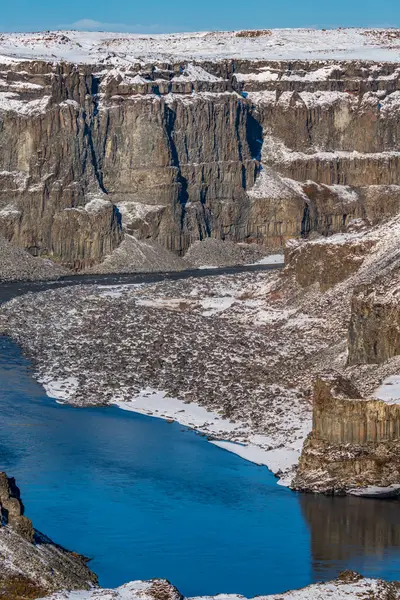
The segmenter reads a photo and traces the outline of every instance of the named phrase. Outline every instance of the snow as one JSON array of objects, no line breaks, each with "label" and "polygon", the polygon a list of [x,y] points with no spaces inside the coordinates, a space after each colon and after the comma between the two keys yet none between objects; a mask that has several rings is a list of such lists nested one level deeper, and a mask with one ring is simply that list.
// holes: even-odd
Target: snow
[{"label": "snow", "polygon": [[[280,471],[291,471],[298,462],[300,455],[300,450],[281,449],[267,450],[255,445],[244,445],[226,441],[215,440],[210,442],[220,448],[233,453],[239,456],[243,459],[261,466],[267,466],[272,472],[276,473]],[[289,486],[292,478],[287,476],[279,481],[279,485]]]},{"label": "snow", "polygon": [[38,380],[43,386],[45,390],[47,395],[51,398],[61,401],[66,401],[71,398],[78,388],[79,382],[77,378],[73,376],[62,379],[56,379],[48,378],[44,377]]},{"label": "snow", "polygon": [[[229,421],[220,417],[218,413],[207,409],[192,402],[188,404],[181,400],[167,396],[165,392],[149,389],[144,389],[130,401],[123,401],[114,396],[113,402],[122,409],[127,410],[154,417],[176,421],[181,424],[211,436],[216,436],[220,439],[208,440],[213,444],[220,448],[233,453],[250,462],[268,467],[272,472],[284,475],[279,484],[287,486],[291,484],[293,469],[298,462],[304,438],[309,430],[309,422],[305,424],[304,431],[295,442],[288,446],[280,448],[272,448],[273,440],[264,435],[246,435],[246,427],[243,423]],[[236,436],[236,442],[221,439],[221,437],[231,437]],[[297,418],[295,414],[291,420],[297,424]]]},{"label": "snow", "polygon": [[368,486],[363,488],[356,488],[348,490],[347,493],[354,496],[376,498],[390,498],[395,497],[400,495],[400,485],[391,485],[387,487],[372,486]]},{"label": "snow", "polygon": [[[262,169],[258,176],[254,185],[248,192],[249,197],[253,199],[262,199],[267,198],[280,200],[285,199],[291,200],[295,197],[301,196],[306,202],[308,199],[303,190],[301,183],[291,179],[282,177],[274,170],[264,164]],[[264,144],[265,148],[270,147],[269,141],[264,140]]]},{"label": "snow", "polygon": [[266,264],[279,264],[284,265],[284,255],[282,254],[272,254],[262,258],[254,263],[253,262],[254,265],[261,264],[259,265]]},{"label": "snow", "polygon": [[107,208],[111,208],[113,206],[111,202],[102,198],[97,197],[93,197],[86,203],[84,208],[87,212],[92,213],[96,213],[101,212],[105,209]]},{"label": "snow", "polygon": [[289,71],[288,73],[282,76],[282,80],[298,81],[302,81],[315,82],[325,81],[332,77],[335,71],[341,71],[340,65],[332,65],[326,66],[316,70],[309,73],[304,73],[302,76],[297,73],[293,73]]},{"label": "snow", "polygon": [[141,289],[145,284],[138,283],[140,284],[132,284],[110,285],[103,285],[99,286],[100,296],[104,297],[113,298],[119,298],[124,295],[135,289]]},{"label": "snow", "polygon": [[224,296],[222,297],[211,297],[204,299],[200,301],[201,306],[205,309],[202,313],[205,316],[211,316],[223,311],[229,308],[233,305],[236,300],[233,296]]},{"label": "snow", "polygon": [[124,226],[132,223],[137,220],[141,220],[147,223],[147,217],[157,213],[163,210],[165,210],[165,206],[156,204],[152,205],[146,204],[140,202],[128,201],[117,203],[117,207],[122,217],[122,221]]},{"label": "snow", "polygon": [[[298,94],[308,109],[314,109],[318,107],[325,108],[329,108],[332,106],[340,103],[353,104],[357,104],[357,99],[344,92],[328,91],[307,92],[303,91]],[[289,91],[290,97],[291,99],[293,94]]]},{"label": "snow", "polygon": [[[398,592],[390,593],[386,583],[379,580],[369,579],[355,576],[351,581],[335,581],[313,584],[305,588],[266,596],[256,596],[257,600],[349,600],[373,598],[388,598],[388,592],[393,600],[398,600],[400,596]],[[167,600],[178,600],[179,594],[168,582],[161,580],[153,580],[149,581],[134,581],[112,590],[108,589],[94,589],[86,591],[57,592],[48,597],[40,600],[154,600],[161,597]],[[248,600],[243,596],[236,594],[220,594],[215,596],[209,596],[195,597],[182,600]],[[152,586],[162,586],[162,594],[157,594],[157,590],[152,590]]]},{"label": "snow", "polygon": [[[125,66],[138,61],[145,63],[151,60],[162,61],[213,60],[235,59],[252,60],[289,60],[293,59],[314,60],[344,60],[399,61],[400,53],[395,30],[339,29],[321,30],[311,29],[274,29],[255,36],[248,36],[231,31],[182,33],[154,35],[124,34],[101,32],[58,31],[54,32],[2,34],[0,38],[0,62],[5,65],[25,59],[40,59],[52,61],[68,60],[74,63],[107,64],[118,66]],[[336,66],[320,68],[307,78],[314,77],[316,81],[327,79]]]},{"label": "snow", "polygon": [[181,424],[195,429],[201,431],[204,429],[211,434],[219,434],[222,432],[232,432],[239,428],[238,425],[222,418],[216,413],[194,403],[187,404],[183,401],[176,398],[168,397],[165,392],[148,389],[143,390],[129,402],[119,400],[115,397],[114,402],[122,409],[169,420],[176,420]]},{"label": "snow", "polygon": [[217,269],[221,267],[214,265],[202,265],[196,268],[202,270],[213,269]]},{"label": "snow", "polygon": [[400,375],[393,375],[384,379],[382,383],[373,393],[373,397],[384,401],[390,404],[400,404]]},{"label": "snow", "polygon": [[240,73],[235,74],[236,80],[244,82],[250,81],[261,82],[276,81],[279,77],[279,73],[271,71],[267,69],[257,73],[242,74]]},{"label": "snow", "polygon": [[184,69],[181,75],[173,77],[172,80],[174,82],[185,81],[189,81],[196,80],[194,81],[212,82],[216,82],[223,81],[223,79],[212,74],[208,72],[204,69],[198,65],[188,64]]},{"label": "snow", "polygon": [[[86,591],[57,592],[49,597],[52,600],[122,600],[154,600],[154,597],[149,592],[154,581],[133,581],[113,590],[94,589]],[[164,600],[173,600],[173,596],[171,593],[171,597],[166,596]]]},{"label": "snow", "polygon": [[[307,153],[291,150],[281,141],[267,134],[264,139],[263,150],[267,155],[268,159],[274,163],[279,163],[282,165],[290,165],[294,162],[299,161],[336,161],[339,159],[356,160],[363,161],[361,160],[369,161],[374,159],[382,161],[385,159],[389,162],[392,159],[400,158],[400,151],[388,151],[377,153],[363,153],[356,151],[345,151],[341,150],[333,151],[319,151],[311,153]],[[288,97],[283,101],[289,103],[293,92],[282,92],[279,102],[282,102],[282,98]],[[279,178],[286,182],[291,180]]]},{"label": "snow", "polygon": [[[211,436],[216,436],[220,439],[208,440],[219,448],[233,453],[250,462],[268,467],[272,472],[283,476],[279,483],[285,486],[290,486],[293,475],[293,470],[299,459],[304,439],[309,432],[310,426],[308,420],[303,423],[298,417],[294,404],[292,413],[287,420],[287,425],[296,427],[299,432],[297,439],[290,443],[283,443],[278,445],[276,440],[265,435],[255,434],[249,435],[245,424],[238,421],[234,422],[224,419],[216,412],[205,408],[193,402],[187,403],[179,399],[167,396],[165,392],[146,388],[129,401],[121,400],[118,395],[114,395],[113,402],[122,409],[131,411],[162,419],[177,421],[181,424]],[[235,437],[235,441],[228,441],[223,437]]]},{"label": "snow", "polygon": [[27,101],[22,100],[19,94],[14,92],[0,92],[0,111],[9,112],[7,111],[19,113],[24,116],[36,116],[45,112],[48,107],[51,97],[46,95],[38,99]]}]

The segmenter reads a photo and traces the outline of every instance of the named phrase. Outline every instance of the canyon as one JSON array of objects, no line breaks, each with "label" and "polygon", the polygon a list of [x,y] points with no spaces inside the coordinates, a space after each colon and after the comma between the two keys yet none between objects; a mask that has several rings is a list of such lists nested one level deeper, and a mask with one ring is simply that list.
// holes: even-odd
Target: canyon
[{"label": "canyon", "polygon": [[[335,495],[389,497],[400,496],[400,215],[400,59],[398,30],[309,30],[213,32],[150,36],[65,31],[30,34],[0,34],[0,281],[56,279],[70,273],[93,274],[197,268],[267,262],[265,255],[284,253],[284,269],[133,282],[93,280],[71,287],[23,288],[29,292],[0,306],[0,333],[16,341],[33,364],[33,374],[51,398],[74,407],[115,406],[192,427],[216,446],[270,469],[283,485],[298,491]],[[87,589],[97,581],[83,558],[60,548],[34,529],[24,510],[17,485],[3,473],[0,477],[0,547],[9,567],[0,586],[28,586],[32,598],[54,592],[53,598],[184,598],[167,581],[133,582],[115,590]],[[278,596],[284,598],[399,597],[399,586],[346,573],[337,581]],[[44,574],[38,566],[44,553]],[[70,580],[63,567],[75,574]]]},{"label": "canyon", "polygon": [[[271,248],[281,248],[288,239],[306,237],[315,232],[325,235],[343,231],[353,219],[362,219],[373,225],[398,212],[400,200],[398,140],[399,136],[400,82],[395,35],[378,30],[317,32],[295,29],[292,41],[288,32],[265,30],[255,36],[242,32],[197,34],[180,36],[118,36],[58,32],[46,34],[3,34],[0,40],[0,235],[34,255],[49,258],[77,271],[102,262],[128,236],[159,243],[158,247],[182,256],[195,241],[210,237],[237,242],[253,242]],[[337,43],[347,46],[351,60],[338,58]]]}]

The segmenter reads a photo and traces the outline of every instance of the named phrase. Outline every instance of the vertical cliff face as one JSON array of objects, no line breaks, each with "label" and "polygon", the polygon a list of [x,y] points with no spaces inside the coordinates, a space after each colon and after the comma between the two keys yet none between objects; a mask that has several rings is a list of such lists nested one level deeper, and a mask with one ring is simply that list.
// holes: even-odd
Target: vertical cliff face
[{"label": "vertical cliff face", "polygon": [[296,489],[329,493],[343,493],[350,489],[377,486],[385,488],[400,484],[400,406],[377,400],[365,400],[357,398],[357,392],[348,381],[340,378],[334,380],[318,380],[315,385],[313,399],[313,428],[304,445],[293,487]]},{"label": "vertical cliff face", "polygon": [[93,83],[93,75],[71,65],[50,65],[43,63],[18,64],[17,71],[5,71],[7,79],[1,83],[7,91],[0,94],[0,230],[9,240],[30,250],[32,254],[48,255],[72,266],[98,261],[121,242],[121,234],[116,207],[108,201],[101,184],[91,133],[94,105],[90,91]]},{"label": "vertical cliff face", "polygon": [[28,518],[24,516],[24,508],[21,501],[19,488],[16,485],[14,478],[8,478],[6,474],[2,472],[0,475],[0,526],[7,525],[28,541],[33,543],[34,533],[32,522]]},{"label": "vertical cliff face", "polygon": [[364,285],[355,290],[352,299],[348,343],[348,365],[367,364],[380,364],[400,354],[400,316],[398,294],[399,296],[399,275],[397,270],[382,280],[377,282],[373,285]]},{"label": "vertical cliff face", "polygon": [[216,94],[209,97],[200,94],[192,99],[189,95],[169,94],[165,96],[129,96],[124,100],[111,98],[99,111],[95,134],[104,185],[110,197],[118,206],[126,223],[127,231],[157,238],[163,245],[178,252],[185,251],[191,242],[212,235],[219,237],[230,235],[243,238],[240,228],[244,226],[249,205],[245,190],[253,185],[257,171],[257,163],[252,155],[252,148],[262,136],[258,125],[252,128],[251,106],[233,93]]},{"label": "vertical cliff face", "polygon": [[353,61],[281,61],[222,59],[196,61],[160,58],[119,61],[111,55],[125,41],[116,39],[105,43],[111,54],[100,63],[74,65],[66,62],[23,61],[0,64],[0,233],[35,254],[47,255],[77,268],[98,262],[122,241],[122,228],[139,237],[149,237],[180,254],[194,241],[209,236],[236,241],[253,241],[270,246],[281,246],[287,239],[306,236],[314,230],[324,235],[344,230],[354,217],[374,223],[400,209],[399,152],[400,72],[396,64]]},{"label": "vertical cliff face", "polygon": [[24,514],[24,508],[19,491],[14,478],[9,478],[3,471],[0,475],[0,545],[1,559],[0,582],[0,596],[9,600],[17,600],[41,597],[57,590],[76,590],[91,589],[97,585],[97,577],[87,566],[87,559],[74,552],[69,551],[57,545],[41,533],[34,529],[31,521]]}]

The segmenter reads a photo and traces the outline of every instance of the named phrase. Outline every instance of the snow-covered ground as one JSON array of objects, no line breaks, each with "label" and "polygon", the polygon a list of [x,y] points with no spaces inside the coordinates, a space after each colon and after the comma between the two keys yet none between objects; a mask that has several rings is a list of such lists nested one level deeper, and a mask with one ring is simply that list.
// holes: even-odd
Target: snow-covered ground
[{"label": "snow-covered ground", "polygon": [[[20,535],[9,526],[2,526],[0,530],[0,554],[1,558],[0,579],[22,575],[35,583],[41,590],[70,589],[88,589],[97,583],[97,577],[89,569],[84,558],[57,545],[41,533],[35,530],[35,544],[30,542]],[[1,596],[4,600],[8,600],[7,592],[2,591]]]},{"label": "snow-covered ground", "polygon": [[[343,580],[339,579],[331,582],[314,584],[305,588],[284,593],[265,596],[258,596],[256,600],[382,600],[386,599],[396,600],[400,599],[400,588],[398,584],[360,577],[351,573]],[[164,580],[154,580],[152,581],[134,581],[113,590],[96,590],[80,592],[59,592],[43,600],[158,600],[162,598],[166,600],[185,600],[173,586]],[[243,596],[232,594],[220,594],[216,596],[208,596],[193,598],[188,600],[246,600]]]},{"label": "snow-covered ground", "polygon": [[370,248],[357,272],[324,292],[316,283],[305,290],[297,284],[289,265],[282,278],[278,271],[246,273],[170,281],[138,286],[120,285],[114,288],[93,285],[47,291],[14,299],[0,309],[0,330],[14,338],[34,361],[37,375],[53,398],[79,406],[116,403],[125,408],[153,416],[176,420],[205,434],[221,448],[268,467],[281,478],[282,483],[289,484],[304,441],[311,428],[312,384],[320,372],[338,372],[351,379],[364,397],[372,397],[379,384],[393,396],[395,389],[385,378],[399,373],[399,356],[382,365],[346,366],[348,331],[352,293],[356,287],[392,272],[399,262],[400,218],[395,218],[368,231],[343,234],[305,243],[331,246],[365,242]]},{"label": "snow-covered ground", "polygon": [[400,375],[393,375],[384,379],[381,385],[377,388],[373,394],[373,397],[384,401],[390,404],[400,404]]},{"label": "snow-covered ground", "polygon": [[256,264],[275,264],[284,265],[284,255],[282,254],[270,254],[252,264],[258,265]]},{"label": "snow-covered ground", "polygon": [[[287,382],[280,364],[300,363],[301,350],[289,330],[282,336],[269,333],[264,328],[286,323],[292,312],[266,304],[265,295],[278,274],[272,272],[256,272],[209,278],[169,281],[146,285],[92,286],[76,287],[72,290],[56,290],[14,301],[8,305],[15,316],[7,321],[11,333],[35,360],[37,376],[50,396],[60,401],[79,405],[113,403],[123,408],[156,417],[175,420],[201,432],[222,448],[256,463],[266,465],[281,478],[283,484],[290,485],[293,469],[298,461],[303,442],[311,427],[311,405],[295,384]],[[14,320],[19,311],[18,305],[33,300],[34,305],[32,328],[24,326],[20,336]],[[42,338],[47,351],[36,354],[37,336]],[[45,324],[50,317],[52,323],[51,334]],[[307,328],[314,325],[303,320]]]},{"label": "snow-covered ground", "polygon": [[[36,58],[52,61],[67,60],[76,63],[101,63],[123,65],[132,62],[153,60],[166,61],[173,59],[178,60],[220,60],[234,58],[257,60],[303,59],[308,60],[344,60],[357,59],[377,61],[396,61],[400,59],[399,29],[339,29],[321,30],[311,29],[284,29],[262,30],[255,32],[202,32],[149,35],[68,31],[4,34],[0,34],[0,62],[5,63],[19,60]],[[273,79],[273,73],[267,72],[258,75],[258,79],[263,81]],[[314,77],[324,77],[327,73],[317,73]]]}]

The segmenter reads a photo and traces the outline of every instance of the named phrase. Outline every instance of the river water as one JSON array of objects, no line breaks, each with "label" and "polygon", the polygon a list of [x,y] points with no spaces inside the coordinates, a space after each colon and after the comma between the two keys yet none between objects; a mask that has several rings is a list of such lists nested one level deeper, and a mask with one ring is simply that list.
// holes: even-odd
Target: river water
[{"label": "river water", "polygon": [[351,568],[369,576],[400,580],[400,502],[354,498],[330,498],[296,494],[278,485],[267,469],[245,461],[208,443],[205,438],[179,425],[113,408],[73,408],[55,403],[32,378],[30,367],[15,344],[7,338],[0,338],[0,469],[17,478],[28,515],[37,528],[62,545],[92,558],[91,568],[98,574],[101,586],[113,587],[134,579],[166,577],[186,595],[240,593],[249,596],[279,592],[336,576],[342,569]]}]

